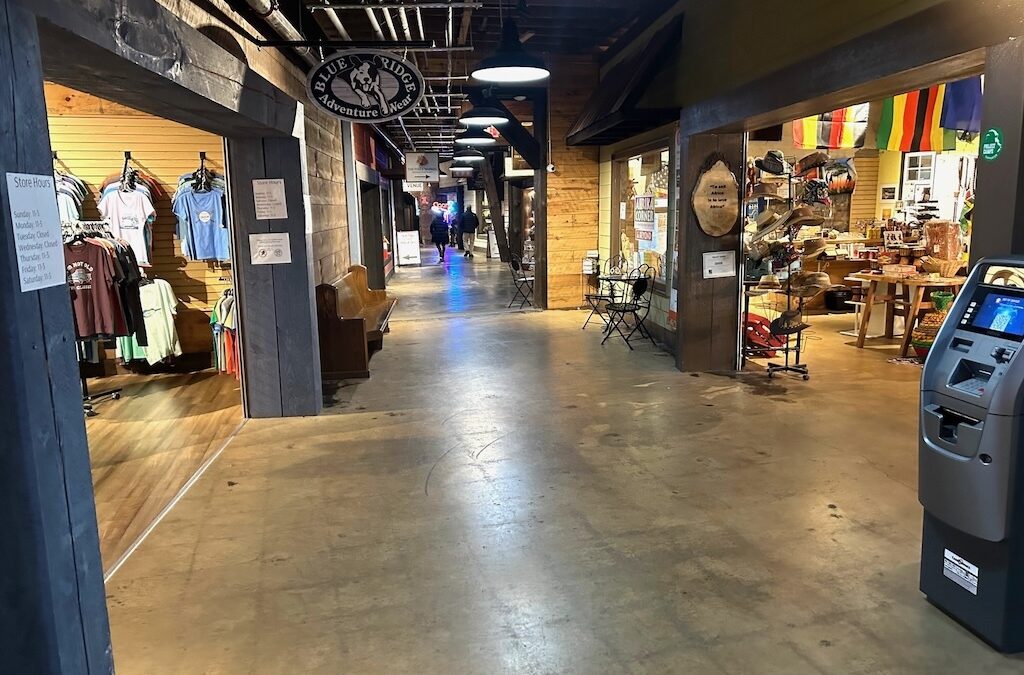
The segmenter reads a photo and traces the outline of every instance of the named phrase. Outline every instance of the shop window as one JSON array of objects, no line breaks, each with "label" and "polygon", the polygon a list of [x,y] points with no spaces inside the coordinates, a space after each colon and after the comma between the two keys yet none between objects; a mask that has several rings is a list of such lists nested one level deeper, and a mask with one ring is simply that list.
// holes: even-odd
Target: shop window
[{"label": "shop window", "polygon": [[903,200],[910,202],[928,201],[933,185],[936,153],[926,152],[918,153],[905,153],[904,158],[903,185]]},{"label": "shop window", "polygon": [[642,264],[650,265],[655,271],[655,289],[667,296],[673,268],[676,190],[670,190],[675,169],[672,154],[668,146],[615,160],[613,164],[613,205],[612,251],[626,258],[628,267],[635,268]]}]

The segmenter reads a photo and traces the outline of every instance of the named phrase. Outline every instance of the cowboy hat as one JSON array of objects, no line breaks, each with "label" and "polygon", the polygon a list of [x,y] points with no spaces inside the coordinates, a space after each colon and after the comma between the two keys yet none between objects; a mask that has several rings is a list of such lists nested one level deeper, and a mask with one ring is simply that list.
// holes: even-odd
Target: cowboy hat
[{"label": "cowboy hat", "polygon": [[814,169],[821,167],[828,163],[830,159],[826,153],[820,151],[816,151],[800,159],[795,168],[796,174],[802,176]]},{"label": "cowboy hat", "polygon": [[791,212],[787,212],[781,215],[770,211],[763,211],[758,217],[756,222],[758,226],[757,232],[752,236],[751,243],[754,243],[760,240],[778,230],[785,224],[785,221]]},{"label": "cowboy hat", "polygon": [[827,247],[825,240],[820,237],[804,240],[801,256],[806,259],[813,259],[822,255],[825,251]]},{"label": "cowboy hat", "polygon": [[746,292],[750,295],[762,295],[773,292],[777,292],[782,290],[782,285],[777,275],[773,274],[767,274],[761,276],[756,286],[753,287]]},{"label": "cowboy hat", "polygon": [[752,200],[760,198],[779,198],[777,185],[769,183],[757,182],[751,189],[750,193],[744,200]]},{"label": "cowboy hat", "polygon": [[819,293],[830,288],[832,284],[829,275],[823,272],[807,272],[806,271],[792,275],[789,280],[790,290],[795,297],[804,298],[814,297]]},{"label": "cowboy hat", "polygon": [[780,150],[769,150],[764,157],[755,160],[754,164],[759,169],[773,175],[781,175],[791,173],[791,169]]},{"label": "cowboy hat", "polygon": [[784,312],[777,318],[771,322],[770,327],[772,335],[788,335],[798,333],[810,326],[803,322],[800,310],[789,310]]},{"label": "cowboy hat", "polygon": [[798,225],[802,226],[806,225],[813,226],[819,225],[824,222],[824,218],[815,214],[813,210],[810,206],[799,206],[786,213],[783,217],[784,221],[783,226],[787,228]]}]

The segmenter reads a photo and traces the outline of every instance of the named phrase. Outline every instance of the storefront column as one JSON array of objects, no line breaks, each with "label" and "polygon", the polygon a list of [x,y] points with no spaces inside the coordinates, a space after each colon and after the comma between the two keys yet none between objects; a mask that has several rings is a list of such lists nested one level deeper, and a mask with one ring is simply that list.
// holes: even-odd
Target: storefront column
[{"label": "storefront column", "polygon": [[677,224],[679,257],[677,307],[677,366],[680,370],[694,372],[735,370],[737,366],[739,331],[739,298],[740,272],[733,278],[703,279],[703,253],[721,251],[736,251],[736,265],[740,267],[739,244],[740,230],[738,224],[727,236],[711,237],[701,229],[691,206],[691,195],[699,178],[701,166],[712,153],[720,153],[726,157],[738,180],[742,185],[744,170],[744,134],[703,134],[683,137],[681,142],[680,173],[680,187]]},{"label": "storefront column", "polygon": [[6,173],[53,174],[50,151],[37,26],[34,15],[17,0],[0,0],[0,100],[13,107],[0,116],[0,285],[0,526],[4,538],[0,549],[0,671],[46,675],[59,673],[108,674],[113,668],[89,460],[68,288],[63,285],[22,293],[6,180]]},{"label": "storefront column", "polygon": [[996,158],[988,158],[984,148],[978,160],[976,202],[972,228],[971,265],[984,257],[1009,254],[1024,254],[1024,39],[1016,39],[986,49],[985,82],[982,117],[982,145],[986,143],[986,134],[993,130],[1002,146]]},{"label": "storefront column", "polygon": [[[312,275],[309,262],[311,255],[302,189],[302,167],[299,141],[290,137],[231,138],[228,142],[228,164],[229,194],[236,223],[236,291],[239,295],[244,396],[247,415],[258,418],[317,415],[322,409],[322,385]],[[252,180],[261,178],[284,179],[287,218],[256,219]],[[274,233],[288,234],[291,261],[283,264],[252,264],[250,235]]]}]

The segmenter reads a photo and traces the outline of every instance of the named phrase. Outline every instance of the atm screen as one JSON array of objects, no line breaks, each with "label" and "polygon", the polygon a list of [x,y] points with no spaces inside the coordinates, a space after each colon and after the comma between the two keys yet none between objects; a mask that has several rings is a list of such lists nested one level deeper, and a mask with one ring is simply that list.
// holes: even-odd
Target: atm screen
[{"label": "atm screen", "polygon": [[1018,340],[1024,339],[1024,294],[1015,289],[984,287],[983,285],[973,299],[961,323],[961,328],[1000,337]]}]

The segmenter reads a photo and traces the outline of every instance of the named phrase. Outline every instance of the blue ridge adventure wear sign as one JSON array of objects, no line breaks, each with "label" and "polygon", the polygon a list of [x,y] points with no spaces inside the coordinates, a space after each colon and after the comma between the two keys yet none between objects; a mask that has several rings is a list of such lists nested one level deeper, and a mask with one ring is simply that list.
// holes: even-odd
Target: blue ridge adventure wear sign
[{"label": "blue ridge adventure wear sign", "polygon": [[400,117],[413,109],[423,98],[425,87],[422,75],[412,63],[391,53],[378,50],[346,50],[333,56],[311,70],[307,82],[309,97],[318,107],[335,116],[350,122],[371,123],[383,122]]}]

